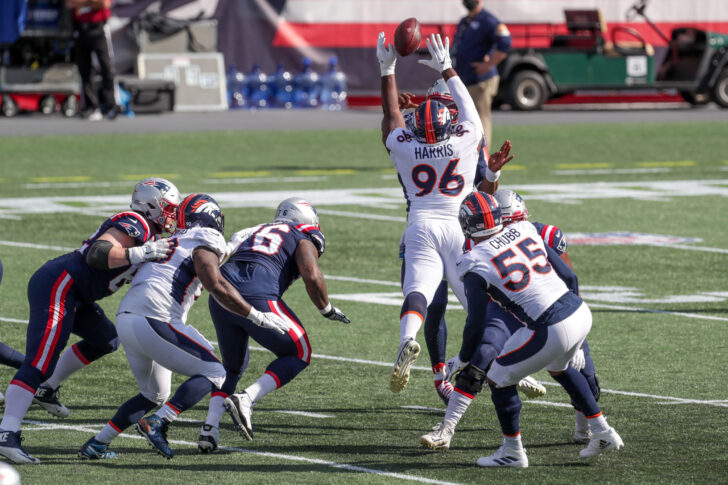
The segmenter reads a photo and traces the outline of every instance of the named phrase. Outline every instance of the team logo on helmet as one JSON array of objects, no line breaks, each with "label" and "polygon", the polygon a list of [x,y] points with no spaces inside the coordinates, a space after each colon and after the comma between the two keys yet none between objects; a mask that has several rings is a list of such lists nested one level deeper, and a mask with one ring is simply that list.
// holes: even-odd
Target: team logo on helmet
[{"label": "team logo on helmet", "polygon": [[220,233],[224,233],[224,215],[214,198],[206,194],[195,193],[188,196],[180,203],[177,212],[177,224],[180,229],[189,229],[193,227],[206,227],[218,230]]},{"label": "team logo on helmet", "polygon": [[174,184],[165,179],[157,177],[151,177],[143,180],[137,183],[132,196],[131,209],[142,214],[148,219],[158,226],[163,228],[170,233],[174,227],[175,212],[180,199],[179,192]]},{"label": "team logo on helmet", "polygon": [[473,192],[466,197],[461,204],[458,218],[463,232],[466,237],[485,237],[498,233],[502,228],[501,211],[495,198],[491,195],[480,192]]},{"label": "team logo on helmet", "polygon": [[442,103],[434,99],[428,99],[419,105],[415,113],[414,134],[418,141],[422,143],[431,144],[439,143],[448,139],[450,135],[450,131],[452,123],[452,118],[449,109]]}]

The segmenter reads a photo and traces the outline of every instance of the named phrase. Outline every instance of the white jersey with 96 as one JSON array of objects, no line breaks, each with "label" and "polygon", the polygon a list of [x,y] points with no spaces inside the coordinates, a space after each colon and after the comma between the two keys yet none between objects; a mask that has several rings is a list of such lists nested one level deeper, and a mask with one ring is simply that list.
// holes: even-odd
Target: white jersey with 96
[{"label": "white jersey with 96", "polygon": [[118,313],[131,313],[174,324],[186,322],[188,312],[201,290],[201,283],[195,272],[192,254],[194,249],[200,246],[208,247],[217,254],[221,263],[226,253],[226,241],[220,232],[211,228],[194,227],[190,229],[177,231],[169,238],[175,246],[172,255],[163,260],[144,263],[136,274],[131,283],[131,287],[120,303]]},{"label": "white jersey with 96", "polygon": [[404,128],[396,128],[389,133],[385,145],[390,151],[390,157],[400,179],[408,204],[408,224],[423,219],[431,220],[436,219],[457,220],[460,203],[472,191],[478,160],[478,146],[482,138],[472,121],[464,121],[456,125],[448,140],[435,144],[419,143],[412,132]]}]

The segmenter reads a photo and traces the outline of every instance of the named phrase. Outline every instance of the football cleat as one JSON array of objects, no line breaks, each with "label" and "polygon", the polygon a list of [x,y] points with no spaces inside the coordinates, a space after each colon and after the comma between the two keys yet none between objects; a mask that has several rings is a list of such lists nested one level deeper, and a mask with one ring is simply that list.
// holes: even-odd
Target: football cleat
[{"label": "football cleat", "polygon": [[134,425],[141,436],[146,438],[153,448],[161,455],[168,459],[173,458],[174,452],[169,446],[167,439],[167,432],[169,423],[156,415],[152,415],[141,419]]},{"label": "football cleat", "polygon": [[477,460],[477,465],[483,467],[505,467],[524,468],[528,467],[528,460],[525,448],[516,449],[508,447],[504,444],[493,454],[487,457],[482,457]]},{"label": "football cleat", "polygon": [[588,427],[586,430],[580,429],[575,429],[574,433],[573,438],[574,443],[581,444],[587,444],[590,442],[592,434]]},{"label": "football cleat", "polygon": [[78,457],[82,459],[112,459],[117,458],[116,452],[107,450],[109,445],[101,442],[92,437],[78,450]]},{"label": "football cleat", "polygon": [[61,418],[67,418],[70,414],[70,410],[59,401],[59,388],[54,390],[47,386],[41,385],[36,391],[33,401],[33,403],[37,404],[44,408],[49,413],[54,416]]},{"label": "football cleat", "polygon": [[205,423],[202,426],[198,439],[198,451],[204,454],[213,453],[218,450],[219,436],[219,428]]},{"label": "football cleat", "polygon": [[519,391],[523,393],[527,397],[531,399],[537,398],[546,395],[547,391],[545,387],[541,384],[537,382],[533,377],[527,376],[519,381],[517,385]]},{"label": "football cleat", "polygon": [[455,427],[454,423],[448,421],[448,422],[443,421],[438,425],[431,432],[421,436],[420,438],[420,442],[422,446],[435,450],[448,451],[452,437],[455,431]]},{"label": "football cleat", "polygon": [[439,396],[447,407],[450,397],[454,389],[454,388],[450,382],[446,380],[440,381],[435,381],[436,390]]},{"label": "football cleat", "polygon": [[17,464],[36,464],[40,463],[40,460],[30,455],[22,448],[21,443],[22,440],[20,431],[17,432],[7,431],[0,429],[0,454]]},{"label": "football cleat", "polygon": [[391,391],[397,393],[402,391],[406,386],[409,380],[411,367],[419,355],[420,350],[420,346],[415,340],[410,338],[403,341],[400,344],[397,358],[392,369],[389,387]]},{"label": "football cleat", "polygon": [[615,451],[624,447],[624,443],[614,428],[610,428],[606,431],[592,434],[591,438],[587,447],[581,450],[579,454],[580,458],[593,458],[610,451]]},{"label": "football cleat", "polygon": [[243,392],[239,394],[234,394],[230,396],[223,401],[223,405],[230,415],[236,428],[240,435],[249,441],[253,441],[253,432],[251,419],[253,404],[247,393]]}]

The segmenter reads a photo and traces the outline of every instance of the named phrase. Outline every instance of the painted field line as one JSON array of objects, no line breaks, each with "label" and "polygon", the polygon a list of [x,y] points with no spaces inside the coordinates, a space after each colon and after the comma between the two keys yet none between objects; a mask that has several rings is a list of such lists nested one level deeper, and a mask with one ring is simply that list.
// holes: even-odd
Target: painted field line
[{"label": "painted field line", "polygon": [[66,252],[71,251],[78,249],[79,248],[71,248],[59,246],[51,245],[38,244],[22,242],[0,240],[0,245],[6,246],[17,247],[29,248],[33,249],[52,250],[62,251]]},{"label": "painted field line", "polygon": [[[391,472],[341,463],[318,459],[308,458],[301,456],[259,451],[234,447],[220,446],[219,449],[229,451],[273,458],[290,461],[302,462],[317,465],[321,465],[343,470],[365,473],[388,477],[415,482],[442,485],[458,485],[457,483],[441,481],[418,476]],[[98,430],[93,428],[91,424],[82,424],[74,426],[64,426],[64,429],[75,431],[92,433],[96,434]],[[22,431],[58,429],[56,424],[39,421],[25,421],[41,427],[25,429]],[[184,446],[197,448],[197,443],[195,442],[180,440],[169,440],[169,443]],[[147,441],[144,437],[137,435],[122,433],[117,437]]]},{"label": "painted field line", "polygon": [[303,411],[291,410],[273,410],[272,412],[283,414],[295,415],[299,416],[315,418],[320,419],[334,418],[334,415],[329,415],[318,413],[307,412]]},{"label": "painted field line", "polygon": [[555,170],[551,173],[555,175],[601,175],[624,174],[635,174],[658,173],[666,173],[672,170],[669,168],[639,168],[635,169],[575,169]]},{"label": "painted field line", "polygon": [[358,218],[364,219],[379,220],[405,223],[407,218],[399,216],[391,216],[356,212],[321,209],[316,208],[319,214]]},{"label": "painted field line", "polygon": [[707,315],[703,315],[691,313],[642,308],[637,308],[625,306],[603,304],[586,301],[591,308],[600,308],[640,313],[648,313],[663,314],[683,317],[688,318],[709,320],[722,321],[728,321],[728,318]]},{"label": "painted field line", "polygon": [[12,323],[18,323],[26,325],[28,325],[28,321],[23,319],[17,319],[4,317],[0,317],[0,321]]}]

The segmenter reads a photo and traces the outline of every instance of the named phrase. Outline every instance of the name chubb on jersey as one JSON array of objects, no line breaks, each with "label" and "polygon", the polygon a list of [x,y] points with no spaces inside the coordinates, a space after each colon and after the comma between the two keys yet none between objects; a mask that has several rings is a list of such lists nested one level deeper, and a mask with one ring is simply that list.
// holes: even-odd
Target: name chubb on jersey
[{"label": "name chubb on jersey", "polygon": [[452,156],[455,153],[451,144],[448,143],[440,146],[418,146],[414,148],[414,152],[415,158],[420,159],[424,159],[443,158]]},{"label": "name chubb on jersey", "polygon": [[495,249],[499,249],[505,246],[510,242],[515,240],[521,236],[520,232],[514,228],[512,228],[488,239],[488,243]]}]

